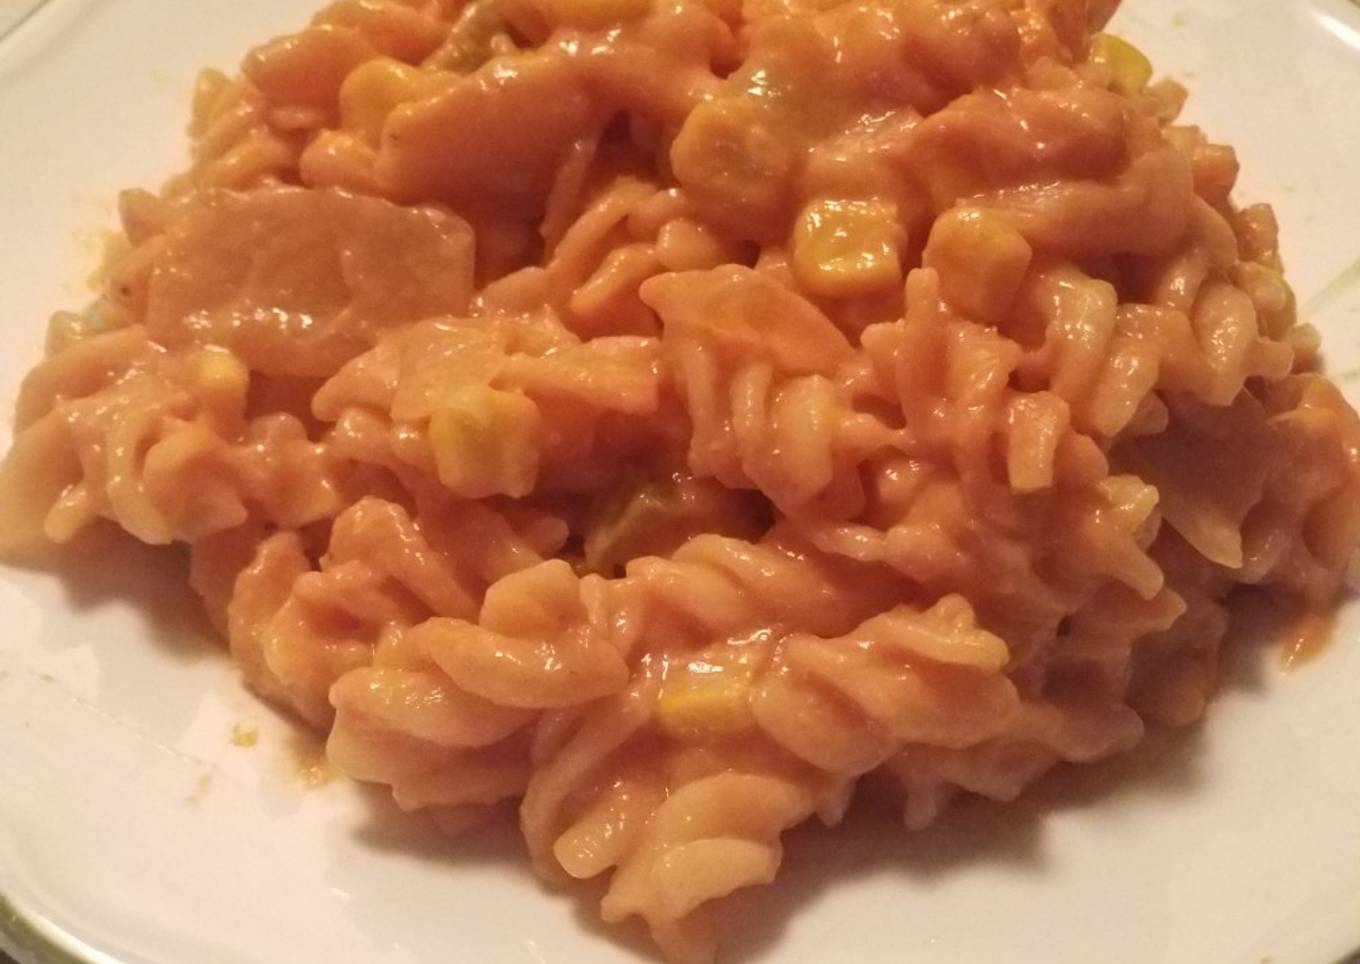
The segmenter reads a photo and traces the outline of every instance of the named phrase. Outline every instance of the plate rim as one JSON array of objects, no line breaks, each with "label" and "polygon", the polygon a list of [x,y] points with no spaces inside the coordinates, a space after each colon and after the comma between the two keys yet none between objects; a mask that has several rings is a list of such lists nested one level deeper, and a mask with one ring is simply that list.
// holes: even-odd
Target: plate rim
[{"label": "plate rim", "polygon": [[0,954],[7,954],[20,964],[103,964],[73,949],[74,945],[84,944],[63,928],[33,912],[27,916],[17,903],[0,890]]}]

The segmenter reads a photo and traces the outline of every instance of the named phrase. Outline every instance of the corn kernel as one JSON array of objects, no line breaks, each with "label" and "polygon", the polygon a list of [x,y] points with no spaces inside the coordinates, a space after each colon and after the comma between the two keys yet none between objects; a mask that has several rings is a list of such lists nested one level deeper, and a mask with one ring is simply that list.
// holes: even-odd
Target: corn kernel
[{"label": "corn kernel", "polygon": [[744,684],[735,684],[719,675],[714,681],[695,682],[686,680],[687,685],[669,687],[664,690],[656,705],[658,725],[665,734],[677,739],[693,741],[730,736],[747,728],[751,722],[748,697],[748,687]]},{"label": "corn kernel", "polygon": [[340,108],[343,127],[372,144],[377,144],[387,117],[394,108],[405,102],[416,99],[423,93],[421,70],[390,58],[377,58],[366,62],[350,73],[340,88]]},{"label": "corn kernel", "polygon": [[641,16],[647,12],[650,6],[650,0],[549,0],[549,8],[552,17],[558,25],[590,30],[596,30]]},{"label": "corn kernel", "polygon": [[1131,44],[1119,37],[1103,33],[1095,36],[1092,42],[1090,56],[1092,61],[1106,66],[1111,70],[1113,90],[1126,95],[1139,94],[1145,89],[1152,76],[1152,66],[1144,54]]},{"label": "corn kernel", "polygon": [[897,219],[895,205],[877,200],[828,200],[813,202],[801,213],[794,231],[792,268],[799,281],[815,294],[831,297],[853,296],[893,289],[903,283],[899,251],[904,233]]},{"label": "corn kernel", "polygon": [[691,111],[670,149],[671,166],[683,189],[707,203],[729,210],[731,218],[745,228],[782,218],[795,161],[793,148],[788,140],[773,129],[764,109],[746,99],[729,98],[704,102]]},{"label": "corn kernel", "polygon": [[587,565],[595,571],[605,572],[629,559],[654,553],[642,548],[656,538],[680,513],[679,501],[668,495],[660,484],[644,484],[632,493],[621,505],[612,507],[616,513],[606,521],[600,521],[592,527],[585,541],[584,548]]},{"label": "corn kernel", "polygon": [[443,406],[430,417],[429,437],[441,483],[464,498],[480,498],[501,494],[517,497],[528,495],[536,482],[538,467],[538,442],[540,415],[537,406],[525,396],[483,385],[470,385],[452,392]]},{"label": "corn kernel", "polygon": [[221,410],[224,415],[234,414],[238,409],[243,410],[250,379],[249,368],[228,350],[209,347],[196,351],[192,358],[191,377],[196,388],[205,401]]},{"label": "corn kernel", "polygon": [[634,558],[651,555],[667,556],[697,533],[712,532],[744,538],[757,537],[764,527],[755,517],[754,505],[748,493],[729,489],[713,480],[680,476],[668,480],[621,484],[615,495],[597,506],[583,546],[586,566],[595,572],[608,572]]},{"label": "corn kernel", "polygon": [[1030,265],[1033,250],[1018,231],[995,213],[975,208],[957,208],[939,217],[931,231],[923,256],[923,265],[938,272],[942,295],[953,307],[970,319],[991,324],[1001,324],[1007,317]]}]

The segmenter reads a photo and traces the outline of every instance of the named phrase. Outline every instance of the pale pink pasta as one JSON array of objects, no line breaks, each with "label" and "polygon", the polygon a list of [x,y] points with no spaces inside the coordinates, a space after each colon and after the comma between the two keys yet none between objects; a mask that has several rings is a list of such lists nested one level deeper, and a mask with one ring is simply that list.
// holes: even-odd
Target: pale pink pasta
[{"label": "pale pink pasta", "polygon": [[61,313],[17,403],[17,439],[0,469],[0,544],[12,551],[110,523],[151,544],[189,543],[189,578],[252,688],[326,733],[333,763],[455,831],[515,805],[535,868],[550,881],[607,877],[604,918],[641,917],[673,960],[711,958],[713,901],[776,876],[784,830],[813,817],[835,824],[866,776],[898,793],[907,826],[922,829],[961,792],[1009,801],[1056,764],[1090,762],[1130,749],[1149,727],[1191,724],[1213,696],[1234,600],[1251,589],[1304,612],[1324,612],[1360,573],[1360,419],[1317,369],[1317,332],[1297,323],[1269,209],[1234,206],[1235,155],[1175,119],[1185,94],[1104,27],[1111,0],[768,0],[338,0],[301,31],[251,51],[238,78],[205,72],[193,101],[193,165],[158,194],[128,191],[121,205],[127,239],[90,318]]}]

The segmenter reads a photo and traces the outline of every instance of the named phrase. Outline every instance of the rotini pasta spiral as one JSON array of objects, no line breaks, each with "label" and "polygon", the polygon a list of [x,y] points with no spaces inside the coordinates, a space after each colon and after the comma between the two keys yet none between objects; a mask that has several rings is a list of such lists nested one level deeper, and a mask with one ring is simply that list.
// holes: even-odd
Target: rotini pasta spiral
[{"label": "rotini pasta spiral", "polygon": [[836,823],[866,778],[897,793],[907,825],[922,829],[959,793],[1009,800],[1057,764],[1090,762],[1130,749],[1150,726],[1187,726],[1211,701],[1236,599],[1250,591],[1315,618],[1360,580],[1360,418],[1318,370],[1318,334],[1298,319],[1269,208],[1235,206],[1236,155],[1175,119],[1186,94],[1104,27],[1116,0],[767,0],[337,0],[304,28],[250,52],[238,78],[207,71],[194,97],[192,166],[160,192],[123,194],[124,240],[91,315],[58,314],[17,402],[15,443],[0,469],[0,549],[13,551],[111,522],[145,542],[190,544],[189,578],[251,687],[326,733],[332,762],[456,831],[514,804],[537,872],[558,883],[605,876],[604,918],[640,917],[674,960],[711,960],[720,898],[775,878],[784,831],[812,817]]}]

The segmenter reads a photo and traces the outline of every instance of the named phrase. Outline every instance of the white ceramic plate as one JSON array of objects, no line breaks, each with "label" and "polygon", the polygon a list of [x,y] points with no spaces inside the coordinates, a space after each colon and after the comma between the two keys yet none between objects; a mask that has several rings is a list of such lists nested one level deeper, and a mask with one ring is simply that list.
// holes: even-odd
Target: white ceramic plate
[{"label": "white ceramic plate", "polygon": [[[67,960],[152,964],[479,962],[623,963],[647,954],[643,941],[606,935],[595,923],[594,895],[551,895],[535,884],[512,829],[455,844],[390,811],[381,797],[337,779],[312,788],[299,775],[319,749],[243,691],[182,587],[181,558],[122,546],[86,546],[53,572],[0,568],[0,945],[24,962]],[[833,833],[802,829],[791,836],[786,867],[776,885],[737,899],[741,924],[729,961],[1067,964],[1331,964],[1360,944],[1360,607],[1351,606],[1325,656],[1286,675],[1264,648],[1245,653],[1204,727],[1111,766],[1046,784],[1016,807],[966,806],[935,830],[915,836],[868,815]],[[84,284],[120,186],[158,184],[182,162],[187,96],[198,66],[233,66],[249,44],[301,23],[318,0],[52,0],[0,42],[0,406],[6,415],[21,373],[35,360],[47,313],[91,298]],[[1245,171],[1239,196],[1276,202],[1293,280],[1312,321],[1324,329],[1332,372],[1360,376],[1360,10],[1349,0],[1128,0],[1119,26],[1193,90],[1190,115],[1239,149]],[[0,25],[18,21],[32,3],[0,0]],[[259,731],[254,748],[232,744],[233,725]]]}]

